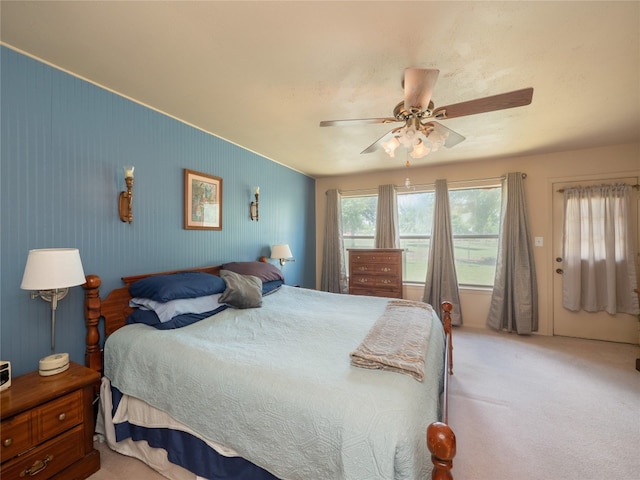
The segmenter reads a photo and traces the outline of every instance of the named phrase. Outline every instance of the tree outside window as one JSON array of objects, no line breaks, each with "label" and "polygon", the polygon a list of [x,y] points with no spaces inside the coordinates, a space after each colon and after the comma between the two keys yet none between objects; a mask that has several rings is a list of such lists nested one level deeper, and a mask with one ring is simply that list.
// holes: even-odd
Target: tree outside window
[{"label": "tree outside window", "polygon": [[[492,286],[494,281],[498,243],[501,200],[501,186],[449,190],[456,269],[459,283],[464,286]],[[432,229],[435,195],[433,191],[414,191],[398,193],[398,215],[400,238],[400,246],[404,249],[403,280],[408,283],[424,283],[426,276],[428,258]],[[343,237],[345,248],[374,248],[377,195],[342,197]]]}]

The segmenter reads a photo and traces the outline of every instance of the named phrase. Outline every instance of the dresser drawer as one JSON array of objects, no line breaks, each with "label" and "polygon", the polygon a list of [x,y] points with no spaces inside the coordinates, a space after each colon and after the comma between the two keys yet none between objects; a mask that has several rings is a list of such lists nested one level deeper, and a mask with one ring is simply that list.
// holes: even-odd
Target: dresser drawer
[{"label": "dresser drawer", "polygon": [[402,298],[402,291],[398,289],[389,289],[375,288],[359,287],[355,286],[351,287],[349,293],[353,295],[360,295],[381,297],[396,298]]},{"label": "dresser drawer", "polygon": [[352,277],[352,287],[375,287],[390,288],[397,289],[400,285],[400,279],[396,276],[370,275],[366,275],[354,274]]},{"label": "dresser drawer", "polygon": [[355,275],[359,274],[382,275],[390,275],[396,277],[398,276],[401,267],[397,264],[369,264],[361,263],[363,264],[354,263],[352,266],[352,273]]},{"label": "dresser drawer", "polygon": [[83,457],[83,430],[81,426],[77,427],[34,449],[27,454],[18,457],[2,465],[0,475],[3,480],[23,480],[27,478],[46,479],[59,472]]},{"label": "dresser drawer", "polygon": [[35,433],[36,437],[35,442],[40,442],[48,439],[72,427],[81,423],[83,419],[82,398],[82,392],[78,390],[43,405],[33,411],[33,421],[36,428]]},{"label": "dresser drawer", "polygon": [[4,462],[5,460],[10,458],[29,449],[32,444],[31,439],[31,414],[27,412],[2,421],[0,431],[0,461]]},{"label": "dresser drawer", "polygon": [[350,252],[350,259],[353,264],[367,264],[371,263],[388,264],[397,265],[401,260],[398,254],[380,253],[356,253]]}]

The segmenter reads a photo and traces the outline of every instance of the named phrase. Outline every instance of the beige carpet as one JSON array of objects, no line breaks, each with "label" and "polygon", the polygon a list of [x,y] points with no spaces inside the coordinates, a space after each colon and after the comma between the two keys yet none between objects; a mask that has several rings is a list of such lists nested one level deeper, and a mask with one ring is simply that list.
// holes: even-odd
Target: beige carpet
[{"label": "beige carpet", "polygon": [[[454,375],[450,382],[451,393],[450,422],[456,434],[458,450],[453,470],[455,480],[640,480],[640,373],[635,368],[635,360],[640,354],[638,346],[559,337],[530,336],[526,337],[463,327],[454,329]],[[89,478],[93,480],[129,479],[144,480],[160,480],[164,478],[138,461],[112,452],[104,445],[96,445],[101,451],[102,469]]]}]

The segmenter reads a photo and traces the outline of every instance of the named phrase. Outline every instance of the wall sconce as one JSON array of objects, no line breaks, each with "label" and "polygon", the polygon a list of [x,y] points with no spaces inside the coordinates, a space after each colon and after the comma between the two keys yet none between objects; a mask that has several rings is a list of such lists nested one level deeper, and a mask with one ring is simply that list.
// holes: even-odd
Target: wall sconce
[{"label": "wall sconce", "polygon": [[273,245],[271,251],[271,259],[279,259],[281,266],[284,266],[285,262],[292,261],[296,261],[291,257],[293,257],[292,253],[288,244],[282,244],[278,245]]},{"label": "wall sconce", "polygon": [[70,287],[84,284],[86,281],[78,249],[72,248],[55,248],[53,249],[40,249],[30,250],[28,256],[20,288],[24,290],[31,290],[30,295],[32,299],[39,297],[51,303],[51,355],[40,360],[40,375],[45,376],[60,373],[68,368],[68,354],[62,354],[54,355],[55,349],[55,317],[58,301],[66,296]]},{"label": "wall sconce", "polygon": [[254,191],[255,201],[250,202],[250,217],[253,222],[253,220],[258,221],[259,219],[259,196],[260,188],[256,187]]},{"label": "wall sconce", "polygon": [[134,173],[134,166],[124,166],[124,176],[127,190],[119,193],[119,215],[122,222],[127,222],[131,224],[133,219],[132,206],[132,192]]}]

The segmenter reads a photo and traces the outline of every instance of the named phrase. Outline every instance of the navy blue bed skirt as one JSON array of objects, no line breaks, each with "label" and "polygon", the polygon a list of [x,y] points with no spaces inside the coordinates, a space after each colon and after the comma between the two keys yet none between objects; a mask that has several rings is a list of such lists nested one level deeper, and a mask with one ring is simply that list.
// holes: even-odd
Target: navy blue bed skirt
[{"label": "navy blue bed skirt", "polygon": [[[200,439],[186,432],[164,428],[145,428],[126,422],[115,424],[116,441],[121,441],[129,437],[135,441],[145,440],[152,447],[167,450],[169,461],[209,480],[279,480],[275,476],[245,459],[240,457],[227,457],[217,452]],[[121,392],[113,386],[111,387],[113,406],[112,417],[122,397]]]}]

